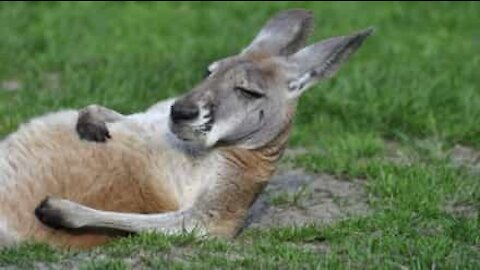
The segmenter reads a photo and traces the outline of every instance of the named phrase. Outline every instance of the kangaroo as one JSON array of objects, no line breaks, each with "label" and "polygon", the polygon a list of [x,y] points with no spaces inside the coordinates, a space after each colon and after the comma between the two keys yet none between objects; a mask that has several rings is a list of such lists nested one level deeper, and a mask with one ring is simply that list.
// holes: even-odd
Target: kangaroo
[{"label": "kangaroo", "polygon": [[169,234],[192,230],[202,235],[234,237],[242,228],[249,208],[269,181],[286,146],[298,98],[310,87],[332,76],[343,62],[353,53],[372,32],[371,28],[349,35],[332,38],[304,47],[313,30],[312,12],[305,10],[295,9],[281,12],[269,20],[249,45],[237,55],[219,60],[208,66],[208,76],[189,92],[179,97],[157,103],[145,112],[127,115],[93,104],[81,110],[66,110],[45,115],[24,124],[0,143],[0,246],[8,246],[24,241],[42,241],[54,246],[71,247],[90,247],[102,244],[115,237],[113,233],[136,233],[144,231],[154,231]]}]

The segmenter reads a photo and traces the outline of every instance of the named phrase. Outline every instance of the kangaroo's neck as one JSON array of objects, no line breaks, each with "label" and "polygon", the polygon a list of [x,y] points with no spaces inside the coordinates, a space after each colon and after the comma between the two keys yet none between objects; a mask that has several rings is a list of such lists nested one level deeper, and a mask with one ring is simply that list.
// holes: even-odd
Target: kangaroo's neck
[{"label": "kangaroo's neck", "polygon": [[291,121],[281,131],[281,132],[268,143],[263,146],[256,149],[246,149],[238,147],[229,147],[221,150],[222,154],[230,166],[236,171],[240,172],[243,177],[253,178],[252,180],[258,183],[266,183],[275,171],[279,160],[282,156],[287,144],[291,128]]},{"label": "kangaroo's neck", "polygon": [[268,182],[275,171],[277,167],[278,162],[282,156],[286,147],[290,132],[296,108],[296,101],[289,106],[285,116],[285,124],[271,140],[261,146],[254,149],[249,149],[238,147],[232,147],[226,148],[221,151],[222,154],[234,171],[241,172],[238,174],[242,176],[243,185],[249,183],[247,182],[263,183],[263,187]]},{"label": "kangaroo's neck", "polygon": [[200,198],[199,205],[205,209],[215,212],[218,217],[216,224],[211,230],[219,234],[225,234],[233,236],[240,231],[243,226],[248,210],[265,187],[268,182],[275,171],[278,163],[285,149],[291,126],[290,121],[287,126],[274,138],[268,143],[261,147],[252,150],[238,147],[226,147],[219,149],[222,162],[227,167],[222,172],[220,178],[216,180],[222,183],[216,185],[216,189],[209,192]]}]

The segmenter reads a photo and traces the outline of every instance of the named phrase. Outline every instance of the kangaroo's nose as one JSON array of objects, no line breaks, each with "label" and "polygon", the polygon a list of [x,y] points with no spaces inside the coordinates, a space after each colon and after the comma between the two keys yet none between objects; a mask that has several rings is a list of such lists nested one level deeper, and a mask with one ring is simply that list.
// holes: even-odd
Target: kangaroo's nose
[{"label": "kangaroo's nose", "polygon": [[171,110],[171,115],[170,115],[173,122],[178,123],[184,121],[192,120],[198,117],[199,113],[199,111],[198,106],[189,102],[181,101],[177,101],[172,105]]}]

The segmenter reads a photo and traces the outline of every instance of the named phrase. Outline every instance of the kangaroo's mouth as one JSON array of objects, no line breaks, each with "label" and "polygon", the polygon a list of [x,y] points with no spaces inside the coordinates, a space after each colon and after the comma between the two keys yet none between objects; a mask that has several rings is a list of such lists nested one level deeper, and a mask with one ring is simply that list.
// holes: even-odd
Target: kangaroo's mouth
[{"label": "kangaroo's mouth", "polygon": [[210,122],[199,126],[194,126],[186,124],[178,124],[171,122],[170,123],[170,129],[175,136],[180,139],[186,141],[198,141],[203,140],[206,136],[211,130],[213,125],[213,121],[211,124]]},{"label": "kangaroo's mouth", "polygon": [[214,122],[213,111],[205,106],[202,106],[199,114],[197,118],[193,120],[187,121],[183,121],[179,122],[170,120],[169,123],[169,127],[173,134],[179,139],[185,141],[192,142],[190,141],[199,142],[203,142],[208,134],[212,129]]}]

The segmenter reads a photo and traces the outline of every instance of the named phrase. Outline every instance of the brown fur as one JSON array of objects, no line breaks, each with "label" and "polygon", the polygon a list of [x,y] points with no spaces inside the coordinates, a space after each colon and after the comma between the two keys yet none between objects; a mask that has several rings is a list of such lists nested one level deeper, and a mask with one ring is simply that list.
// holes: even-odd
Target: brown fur
[{"label": "brown fur", "polygon": [[[5,142],[12,171],[11,177],[15,177],[15,184],[0,194],[0,217],[8,219],[8,226],[14,229],[21,238],[44,240],[56,245],[65,245],[79,247],[86,247],[106,242],[110,237],[97,233],[77,235],[51,229],[40,223],[33,214],[35,207],[47,196],[62,197],[98,209],[121,212],[152,213],[176,210],[179,203],[149,173],[148,149],[140,141],[129,135],[119,133],[115,134],[116,139],[106,144],[91,143],[79,140],[72,128],[60,128],[44,129],[34,123],[26,126]],[[32,165],[28,169],[15,166],[23,160]]]},{"label": "brown fur", "polygon": [[[8,218],[10,224],[21,237],[45,241],[53,245],[83,248],[100,245],[113,237],[102,232],[86,231],[79,233],[51,229],[40,223],[33,214],[33,210],[45,196],[62,197],[93,208],[118,212],[147,213],[159,213],[178,210],[178,202],[162,187],[157,175],[153,175],[151,160],[147,157],[152,154],[141,141],[131,137],[127,134],[113,133],[115,139],[105,144],[99,144],[80,141],[70,129],[53,129],[40,131],[41,137],[55,139],[54,144],[39,138],[35,140],[30,139],[31,145],[28,149],[20,146],[23,132],[29,133],[36,126],[25,126],[14,139],[6,144],[12,151],[9,157],[12,162],[22,156],[32,160],[47,161],[55,166],[50,172],[40,169],[44,175],[38,175],[38,181],[29,181],[31,175],[22,175],[21,170],[15,167],[19,184],[7,194],[2,194],[0,212],[1,216]],[[215,201],[221,201],[222,208],[217,209],[218,217],[207,226],[212,234],[233,236],[240,230],[249,207],[263,189],[275,170],[276,163],[283,153],[290,129],[289,123],[284,131],[270,143],[260,149],[248,150],[235,147],[225,147],[219,150],[232,166],[225,181],[229,183]],[[37,162],[39,167],[44,162]],[[70,147],[63,148],[64,144]]]},{"label": "brown fur", "polygon": [[291,128],[291,119],[290,117],[283,131],[269,143],[259,149],[249,150],[236,147],[228,147],[221,150],[223,156],[227,159],[231,166],[232,170],[230,174],[225,180],[227,183],[216,201],[222,202],[224,208],[219,210],[219,218],[221,222],[216,222],[212,230],[216,234],[222,234],[230,236],[234,236],[242,227],[247,214],[247,211],[265,187],[276,169],[278,160],[281,158],[285,149]]}]

